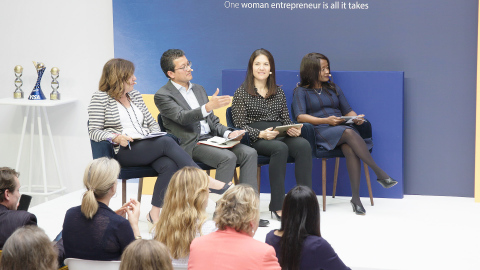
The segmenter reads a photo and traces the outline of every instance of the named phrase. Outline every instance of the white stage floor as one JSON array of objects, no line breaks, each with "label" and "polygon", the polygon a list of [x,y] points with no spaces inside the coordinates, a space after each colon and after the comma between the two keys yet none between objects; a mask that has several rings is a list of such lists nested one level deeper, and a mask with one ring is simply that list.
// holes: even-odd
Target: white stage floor
[{"label": "white stage floor", "polygon": [[[368,215],[358,216],[353,213],[347,197],[327,198],[327,212],[321,212],[321,234],[333,247],[343,261],[353,269],[399,269],[480,269],[480,204],[472,198],[423,196],[410,195],[402,199],[388,199],[374,198],[375,206],[370,206],[368,198],[361,198]],[[39,226],[43,228],[52,240],[61,231],[65,213],[69,208],[81,204],[83,189],[29,208],[37,217]],[[270,220],[270,226],[266,228],[259,228],[254,238],[263,242],[268,231],[280,228],[280,222],[271,219],[268,209],[270,194],[261,194],[261,218]],[[144,238],[151,238],[145,216],[150,209],[151,195],[142,195],[140,229]],[[121,207],[121,183],[119,182],[117,196],[109,203],[112,210]],[[135,183],[128,183],[128,198],[135,198],[138,185]],[[215,204],[211,200],[206,211],[211,215],[213,213]]]}]

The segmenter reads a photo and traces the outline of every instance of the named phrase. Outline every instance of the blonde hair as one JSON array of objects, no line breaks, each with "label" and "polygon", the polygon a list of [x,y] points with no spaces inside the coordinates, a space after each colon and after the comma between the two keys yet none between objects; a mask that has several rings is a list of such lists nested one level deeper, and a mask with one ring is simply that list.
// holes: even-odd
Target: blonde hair
[{"label": "blonde hair", "polygon": [[197,233],[201,233],[201,228],[206,219],[205,207],[208,201],[208,186],[209,182],[207,174],[203,171],[194,167],[184,167],[176,172],[172,177],[168,186],[159,220],[154,227],[155,233],[154,239],[161,242],[167,246],[171,256],[175,259],[183,258],[189,256],[190,245]]},{"label": "blonde hair", "polygon": [[120,164],[114,159],[103,157],[94,160],[89,163],[84,173],[83,182],[87,190],[83,196],[81,207],[81,211],[87,219],[92,219],[98,209],[98,205],[97,198],[103,198],[114,185],[116,183],[120,170]]},{"label": "blonde hair", "polygon": [[115,58],[108,61],[104,66],[102,74],[99,85],[99,90],[105,92],[110,96],[115,99],[120,99],[124,92],[124,83],[134,74],[135,68],[133,63],[127,60],[119,58]]},{"label": "blonde hair", "polygon": [[143,270],[173,270],[172,262],[167,249],[163,244],[157,241],[153,240],[136,240],[127,246],[122,255],[121,258],[120,270],[142,269]]},{"label": "blonde hair", "polygon": [[32,226],[25,226],[18,229],[8,238],[3,247],[0,264],[0,269],[11,270],[53,270],[58,268],[58,261],[57,263],[58,252],[50,241],[48,237],[42,229],[36,226],[30,225]]},{"label": "blonde hair", "polygon": [[242,184],[239,184],[227,191],[217,203],[214,220],[216,223],[219,230],[224,230],[228,227],[235,229],[238,232],[250,232],[252,228],[251,227],[250,222],[258,223],[259,219],[259,196],[251,186]]}]

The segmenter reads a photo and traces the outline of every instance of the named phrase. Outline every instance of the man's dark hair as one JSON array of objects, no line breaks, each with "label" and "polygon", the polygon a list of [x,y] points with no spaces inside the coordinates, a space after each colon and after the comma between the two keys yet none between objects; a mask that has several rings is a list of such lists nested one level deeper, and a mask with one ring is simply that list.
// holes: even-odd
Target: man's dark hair
[{"label": "man's dark hair", "polygon": [[182,50],[178,49],[169,49],[162,54],[160,61],[160,65],[166,77],[170,79],[168,75],[168,71],[176,72],[175,71],[175,66],[173,62],[177,59],[185,55],[185,54]]},{"label": "man's dark hair", "polygon": [[19,173],[15,171],[15,170],[8,167],[0,167],[0,202],[3,202],[5,198],[5,190],[9,189],[8,190],[13,193],[15,191],[16,185],[15,181],[15,177],[19,178]]}]

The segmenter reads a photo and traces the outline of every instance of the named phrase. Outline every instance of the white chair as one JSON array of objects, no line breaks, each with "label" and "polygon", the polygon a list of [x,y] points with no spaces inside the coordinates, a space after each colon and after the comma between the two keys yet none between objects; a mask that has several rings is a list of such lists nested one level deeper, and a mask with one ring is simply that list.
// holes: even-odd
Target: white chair
[{"label": "white chair", "polygon": [[68,267],[69,270],[86,270],[84,269],[93,270],[119,270],[121,261],[103,261],[87,260],[72,258],[66,258],[65,263]]}]

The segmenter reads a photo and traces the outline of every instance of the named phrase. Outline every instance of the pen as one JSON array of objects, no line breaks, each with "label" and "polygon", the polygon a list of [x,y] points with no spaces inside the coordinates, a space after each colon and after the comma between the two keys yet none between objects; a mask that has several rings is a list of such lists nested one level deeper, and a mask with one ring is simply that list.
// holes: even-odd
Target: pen
[{"label": "pen", "polygon": [[[131,150],[130,140],[129,142],[127,139],[128,145],[129,150]],[[129,135],[125,133],[126,137],[127,136]]]}]

